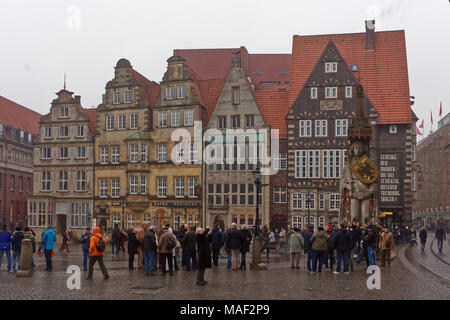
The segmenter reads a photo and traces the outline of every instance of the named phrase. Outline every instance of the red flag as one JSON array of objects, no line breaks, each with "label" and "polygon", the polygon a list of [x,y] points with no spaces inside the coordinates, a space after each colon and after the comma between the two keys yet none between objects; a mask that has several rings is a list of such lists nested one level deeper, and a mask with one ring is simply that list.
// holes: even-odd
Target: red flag
[{"label": "red flag", "polygon": [[424,127],[424,120],[422,120],[422,122],[420,126],[418,127],[421,128],[423,129]]},{"label": "red flag", "polygon": [[431,122],[433,125],[433,122],[432,111],[430,111],[431,117]]},{"label": "red flag", "polygon": [[417,127],[416,128],[416,134],[419,135],[423,135]]},{"label": "red flag", "polygon": [[442,114],[442,100],[440,103],[440,109],[439,116],[443,115]]}]

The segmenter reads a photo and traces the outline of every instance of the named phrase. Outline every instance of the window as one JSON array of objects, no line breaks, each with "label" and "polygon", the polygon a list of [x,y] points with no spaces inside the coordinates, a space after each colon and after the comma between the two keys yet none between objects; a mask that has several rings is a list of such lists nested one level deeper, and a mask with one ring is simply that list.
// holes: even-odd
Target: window
[{"label": "window", "polygon": [[318,88],[315,87],[311,88],[311,99],[317,99],[317,89]]},{"label": "window", "polygon": [[254,115],[245,115],[245,127],[248,128],[253,128],[254,126]]},{"label": "window", "polygon": [[186,97],[185,92],[186,94],[186,87],[184,86],[178,86],[177,89],[177,95],[178,99],[182,99]]},{"label": "window", "polygon": [[23,182],[23,177],[20,176],[19,179],[19,190],[20,192],[24,190],[22,190]]},{"label": "window", "polygon": [[60,159],[67,159],[68,157],[68,147],[60,147],[60,153],[59,155]]},{"label": "window", "polygon": [[351,98],[352,96],[352,87],[350,86],[346,86],[345,89],[345,97],[347,98]]},{"label": "window", "polygon": [[303,225],[303,217],[301,216],[293,216],[292,219],[292,228],[297,228],[301,229]]},{"label": "window", "polygon": [[165,144],[158,144],[158,162],[166,162],[167,160],[167,145]]},{"label": "window", "polygon": [[118,91],[114,91],[113,94],[113,104],[120,104],[120,92]]},{"label": "window", "polygon": [[274,187],[274,203],[287,203],[287,188],[285,187]]},{"label": "window", "polygon": [[308,162],[309,166],[309,178],[320,178],[320,150],[309,150],[308,154],[309,156]]},{"label": "window", "polygon": [[134,162],[133,163],[138,161],[138,144],[131,144],[130,147],[130,162]]},{"label": "window", "polygon": [[108,147],[100,147],[100,164],[107,164],[108,162]]},{"label": "window", "polygon": [[274,168],[277,170],[286,170],[287,168],[287,154],[275,154],[274,157]]},{"label": "window", "polygon": [[[39,202],[38,222],[38,226],[45,226],[45,219],[46,213],[45,202]],[[49,214],[49,221],[51,216]],[[47,224],[52,225],[50,222]]]},{"label": "window", "polygon": [[112,115],[107,115],[106,118],[106,130],[110,131],[113,130],[114,130],[114,116]]},{"label": "window", "polygon": [[142,194],[146,194],[147,192],[147,177],[145,176],[141,176],[140,189],[140,193]]},{"label": "window", "polygon": [[86,158],[86,147],[82,146],[84,147],[77,147],[77,158]]},{"label": "window", "polygon": [[183,143],[180,143],[175,146],[176,158],[176,163],[180,163],[184,162],[184,147]]},{"label": "window", "polygon": [[336,133],[335,133],[337,137],[346,137],[347,135],[348,124],[348,120],[346,119],[337,119],[335,120],[336,126]]},{"label": "window", "polygon": [[193,110],[185,110],[184,113],[184,126],[192,126],[193,124]]},{"label": "window", "polygon": [[323,150],[323,166],[322,168],[323,172],[322,174],[323,178],[340,178],[340,150]]},{"label": "window", "polygon": [[[29,178],[27,178],[27,182],[26,189],[27,192],[31,192],[31,179]],[[1,176],[0,174],[0,178],[1,180]]]},{"label": "window", "polygon": [[84,137],[84,127],[83,125],[79,125],[78,127],[77,125],[77,137]]},{"label": "window", "polygon": [[315,136],[320,137],[327,137],[327,120],[315,120]]},{"label": "window", "polygon": [[165,111],[162,111],[158,112],[158,127],[167,127],[167,112]]},{"label": "window", "polygon": [[298,178],[307,178],[307,151],[305,150],[297,150],[295,153],[295,177]]},{"label": "window", "polygon": [[58,110],[60,111],[59,117],[62,118],[67,118],[69,117],[68,108],[69,107],[62,107]]},{"label": "window", "polygon": [[180,198],[180,197],[184,197],[184,178],[180,177],[181,178],[175,178],[175,197]]},{"label": "window", "polygon": [[326,62],[325,65],[325,72],[328,73],[337,72],[337,62]]},{"label": "window", "polygon": [[320,218],[319,216],[319,225],[317,226],[321,227],[324,227],[325,223],[325,217],[321,216]]},{"label": "window", "polygon": [[416,191],[416,172],[412,172],[412,180],[411,189],[412,191]]},{"label": "window", "polygon": [[49,171],[45,171],[43,172],[42,173],[42,191],[51,191],[51,182],[50,173]]},{"label": "window", "polygon": [[128,214],[127,217],[127,229],[133,228],[135,224],[135,218],[134,214]]},{"label": "window", "polygon": [[69,130],[68,126],[61,126],[59,131],[59,137],[62,138],[67,138],[69,134]]},{"label": "window", "polygon": [[411,154],[411,161],[416,161],[416,146],[414,145],[412,145]]},{"label": "window", "polygon": [[59,174],[59,191],[68,191],[68,172],[66,171],[60,171]]},{"label": "window", "polygon": [[70,221],[71,227],[76,228],[80,227],[79,226],[80,203],[71,203]]},{"label": "window", "polygon": [[36,204],[35,202],[31,202],[29,203],[28,224],[29,226],[33,227],[37,226],[36,221],[37,212],[36,211]]},{"label": "window", "polygon": [[192,178],[189,178],[188,181],[188,186],[189,190],[188,190],[190,199],[191,198],[196,198],[196,187],[198,183],[198,179],[196,177]]},{"label": "window", "polygon": [[138,192],[138,177],[136,176],[130,176],[130,194],[137,194]]},{"label": "window", "polygon": [[338,194],[330,194],[329,197],[330,204],[329,205],[329,210],[331,210],[338,211],[340,207],[340,195]]},{"label": "window", "polygon": [[111,179],[111,196],[114,198],[118,198],[120,193],[120,180],[118,178],[115,178]]},{"label": "window", "polygon": [[111,163],[114,164],[119,164],[120,162],[120,147],[118,146],[115,146],[111,147]]},{"label": "window", "polygon": [[240,103],[240,87],[232,87],[232,104],[234,104],[235,105]]},{"label": "window", "polygon": [[45,127],[44,130],[44,138],[52,138],[52,128],[50,127]]},{"label": "window", "polygon": [[397,126],[393,125],[389,126],[389,133],[392,134],[396,134],[397,132]]},{"label": "window", "polygon": [[44,159],[50,159],[51,157],[51,148],[49,147],[43,147],[45,148],[41,148],[41,158]]},{"label": "window", "polygon": [[77,191],[85,191],[86,189],[86,171],[77,171],[76,174],[76,179]]},{"label": "window", "polygon": [[248,198],[248,205],[253,205],[254,203],[254,184],[248,184],[247,186],[248,190],[247,194]]},{"label": "window", "polygon": [[16,176],[12,175],[10,177],[10,191],[14,191],[15,185],[14,187],[15,183],[15,177]]},{"label": "window", "polygon": [[319,194],[319,210],[325,210],[325,199],[324,194]]},{"label": "window", "polygon": [[158,178],[157,181],[157,196],[160,197],[166,197],[167,182],[166,178]]},{"label": "window", "polygon": [[196,163],[200,162],[200,159],[198,159],[198,148],[197,143],[191,143],[190,146],[190,157],[189,161],[192,163]]},{"label": "window", "polygon": [[315,209],[316,205],[315,204],[315,194],[311,193],[309,193],[309,198],[308,200],[308,195],[306,192],[305,197],[305,209],[308,209],[308,206],[311,209]]},{"label": "window", "polygon": [[121,214],[113,214],[112,217],[113,226],[118,225],[120,225],[121,219],[120,220]]},{"label": "window", "polygon": [[121,114],[119,115],[118,116],[118,130],[125,130],[126,128],[126,118],[125,114]]},{"label": "window", "polygon": [[311,137],[311,120],[299,120],[299,137]]},{"label": "window", "polygon": [[329,99],[332,98],[337,98],[337,87],[326,87],[325,90],[325,98]]},{"label": "window", "polygon": [[124,103],[131,103],[131,90],[125,90],[124,95]]},{"label": "window", "polygon": [[174,99],[174,87],[167,87],[166,90],[166,100],[169,100]]},{"label": "window", "polygon": [[171,114],[171,126],[173,127],[180,126],[180,111],[172,111]]},{"label": "window", "polygon": [[147,213],[143,215],[142,222],[144,224],[150,224],[151,222],[151,215]]},{"label": "window", "polygon": [[301,193],[293,193],[292,196],[292,209],[301,209],[303,208],[302,199],[303,198]]},{"label": "window", "polygon": [[240,128],[240,115],[233,115],[232,117],[231,115],[232,123],[232,128]]},{"label": "window", "polygon": [[141,147],[141,162],[147,162],[147,144],[142,144]]},{"label": "window", "polygon": [[82,203],[81,206],[81,227],[84,228],[88,227],[88,218],[90,215],[90,207],[89,203]]},{"label": "window", "polygon": [[138,114],[130,114],[130,129],[138,129]]},{"label": "window", "polygon": [[218,128],[221,129],[226,129],[227,127],[227,125],[226,116],[218,116]]}]

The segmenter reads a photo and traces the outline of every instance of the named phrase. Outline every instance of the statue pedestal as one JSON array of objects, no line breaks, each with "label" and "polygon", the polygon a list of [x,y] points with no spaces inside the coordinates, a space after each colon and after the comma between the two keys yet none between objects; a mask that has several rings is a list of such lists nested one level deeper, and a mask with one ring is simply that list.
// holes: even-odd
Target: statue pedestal
[{"label": "statue pedestal", "polygon": [[30,277],[32,274],[31,262],[32,250],[32,245],[31,240],[27,239],[23,239],[21,245],[21,261],[20,265],[21,265],[20,269],[16,273],[16,277]]},{"label": "statue pedestal", "polygon": [[250,269],[253,270],[267,270],[267,266],[263,266],[261,263],[261,238],[258,236],[253,239],[252,244],[252,262],[250,265]]}]

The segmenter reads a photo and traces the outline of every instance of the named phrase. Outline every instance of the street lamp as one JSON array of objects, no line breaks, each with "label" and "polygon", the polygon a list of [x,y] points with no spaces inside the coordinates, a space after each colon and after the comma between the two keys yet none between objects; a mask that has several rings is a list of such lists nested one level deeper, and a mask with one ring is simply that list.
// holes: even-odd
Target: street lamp
[{"label": "street lamp", "polygon": [[124,231],[124,215],[125,203],[125,199],[122,199],[122,204],[121,202],[122,206],[122,228]]},{"label": "street lamp", "polygon": [[254,178],[254,182],[256,186],[256,214],[255,233],[255,237],[258,237],[258,227],[259,213],[258,198],[260,191],[259,192],[261,185],[261,171],[259,167],[258,167],[253,171],[252,171]]}]

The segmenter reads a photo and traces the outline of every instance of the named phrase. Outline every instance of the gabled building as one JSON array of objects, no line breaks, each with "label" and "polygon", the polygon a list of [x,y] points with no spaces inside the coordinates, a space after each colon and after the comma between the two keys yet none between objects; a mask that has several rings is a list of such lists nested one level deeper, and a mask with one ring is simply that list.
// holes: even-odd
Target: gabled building
[{"label": "gabled building", "polygon": [[1,224],[7,225],[11,231],[17,225],[23,226],[27,224],[27,211],[28,213],[27,199],[33,192],[33,143],[39,131],[39,121],[42,115],[1,96],[0,97],[0,220]]},{"label": "gabled building", "polygon": [[[206,127],[208,134],[206,139],[208,144],[205,154],[209,158],[207,163],[205,188],[207,189],[206,220],[206,225],[213,225],[217,224],[227,227],[232,223],[254,225],[256,221],[255,210],[257,200],[260,208],[259,225],[270,225],[269,211],[270,213],[269,188],[263,188],[258,196],[252,173],[261,162],[262,153],[270,152],[262,148],[265,142],[270,149],[270,127],[266,122],[253,94],[253,89],[243,70],[240,57],[237,55],[232,58],[229,72],[218,100]],[[266,175],[262,179],[262,184],[269,184],[270,177]],[[260,130],[267,130],[267,135],[264,137]]]},{"label": "gabled building", "polygon": [[[288,122],[288,147],[290,154],[288,158],[289,167],[290,221],[292,226],[307,226],[305,218],[306,211],[305,194],[309,191],[314,194],[309,212],[314,211],[314,227],[336,221],[336,214],[331,214],[339,204],[337,183],[345,160],[345,138],[340,138],[345,132],[354,99],[355,84],[359,82],[363,86],[365,94],[364,109],[371,123],[373,135],[370,148],[372,158],[379,168],[378,190],[376,198],[377,215],[381,212],[392,212],[394,223],[409,223],[411,219],[413,196],[411,186],[413,169],[411,156],[415,140],[415,130],[410,103],[409,85],[404,31],[375,32],[375,21],[366,21],[366,33],[358,33],[303,36],[294,36],[293,45],[289,99],[292,109],[286,118]],[[334,199],[328,198],[335,193]]]},{"label": "gabled building", "polygon": [[86,110],[81,107],[80,96],[73,96],[73,92],[63,89],[57,93],[57,98],[53,100],[49,113],[41,118],[39,122],[39,131],[34,144],[34,190],[33,195],[29,197],[28,206],[29,210],[28,225],[36,231],[42,232],[48,226],[55,226],[59,234],[66,228],[70,228],[76,237],[80,236],[84,229],[91,225],[93,205],[94,179],[93,167],[94,145],[94,136],[92,120],[92,114],[95,110]]},{"label": "gabled building", "polygon": [[95,191],[94,195],[95,203],[94,215],[97,225],[106,230],[118,225],[127,229],[137,226],[144,222],[149,222],[151,211],[147,211],[150,197],[150,182],[151,178],[150,165],[150,160],[154,153],[151,147],[151,131],[153,127],[152,109],[159,94],[159,85],[143,76],[133,69],[130,62],[125,59],[121,59],[116,63],[114,78],[106,84],[105,93],[103,97],[103,103],[97,107],[96,121],[95,156]]}]

